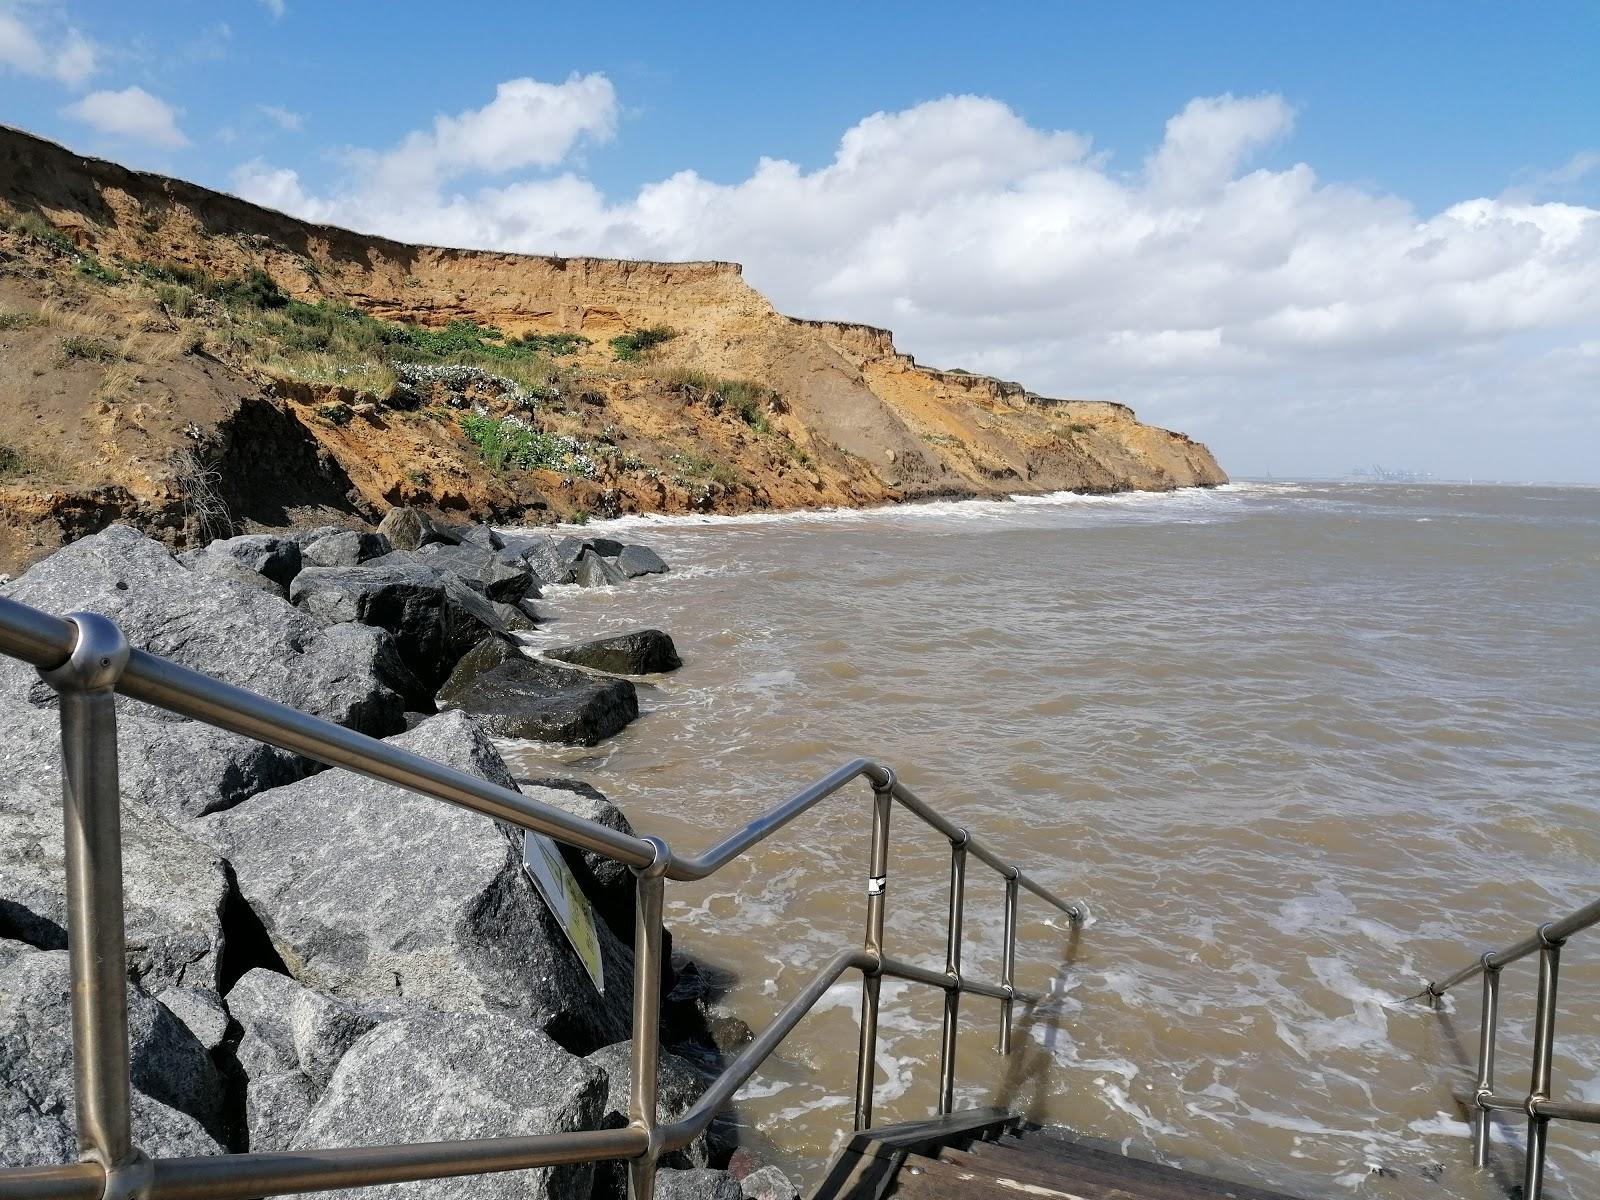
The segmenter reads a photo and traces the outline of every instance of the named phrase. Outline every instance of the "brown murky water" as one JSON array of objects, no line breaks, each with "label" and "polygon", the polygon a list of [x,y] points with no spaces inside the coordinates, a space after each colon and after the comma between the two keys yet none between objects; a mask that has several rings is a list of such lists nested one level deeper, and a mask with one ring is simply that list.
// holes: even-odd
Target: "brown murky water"
[{"label": "brown murky water", "polygon": [[[937,505],[867,513],[618,523],[665,554],[676,572],[618,592],[557,591],[539,639],[558,641],[650,624],[672,632],[688,665],[640,692],[646,715],[615,742],[589,752],[515,746],[521,764],[588,778],[622,805],[640,828],[695,850],[846,759],[862,753],[892,764],[923,794],[1095,913],[1076,944],[1024,898],[1018,982],[1056,995],[1009,1064],[992,1053],[998,1004],[969,998],[962,1012],[961,1102],[1003,1101],[1148,1154],[1318,1196],[1481,1197],[1505,1193],[1467,1169],[1468,1140],[1449,1093],[1467,1080],[1478,1021],[1473,988],[1442,1016],[1396,1000],[1475,954],[1595,895],[1599,882],[1600,490],[1247,484],[1207,493]],[[728,1003],[758,1026],[835,950],[861,939],[869,794],[863,784],[705,884],[669,888],[669,915],[681,947],[740,976]],[[741,1112],[813,1173],[849,1123],[858,984],[842,983],[742,1095]],[[915,985],[886,985],[877,1110],[884,1121],[933,1111],[940,997]],[[890,952],[941,968],[947,844],[901,818],[891,867]],[[1567,950],[1556,1075],[1563,1095],[1600,1101],[1600,931]],[[1554,1127],[1551,1196],[1600,1196],[1600,1132]],[[966,918],[969,968],[997,977],[1001,887],[974,863]],[[1534,971],[1530,963],[1507,971],[1502,1079],[1525,1087]]]}]

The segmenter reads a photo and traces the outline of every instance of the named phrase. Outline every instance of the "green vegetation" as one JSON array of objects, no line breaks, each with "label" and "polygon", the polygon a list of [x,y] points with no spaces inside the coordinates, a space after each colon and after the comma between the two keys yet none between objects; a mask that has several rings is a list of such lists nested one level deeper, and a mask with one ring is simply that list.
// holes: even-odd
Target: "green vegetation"
[{"label": "green vegetation", "polygon": [[341,402],[335,401],[318,406],[315,411],[317,416],[328,423],[337,427],[346,425],[352,420],[354,413],[350,406]]},{"label": "green vegetation", "polygon": [[64,253],[75,254],[77,249],[70,238],[37,212],[25,212],[13,219],[9,226],[11,232],[32,238]]},{"label": "green vegetation", "polygon": [[1076,422],[1067,425],[1067,432],[1075,434],[1094,432],[1095,426],[1087,423]]},{"label": "green vegetation", "polygon": [[611,339],[609,343],[618,361],[631,362],[638,361],[651,349],[677,336],[676,331],[664,326],[656,326],[632,331]]},{"label": "green vegetation", "polygon": [[101,339],[80,335],[72,335],[63,339],[60,346],[60,355],[63,361],[89,361],[103,363],[109,363],[119,357],[115,348]]},{"label": "green vegetation", "polygon": [[23,454],[15,448],[4,443],[0,443],[0,479],[5,479],[20,472],[23,466]]},{"label": "green vegetation", "polygon": [[574,354],[591,344],[591,340],[578,333],[525,333],[515,344],[534,352],[556,357]]},{"label": "green vegetation", "polygon": [[743,482],[742,476],[730,466],[693,452],[680,452],[670,456],[668,461],[677,468],[679,475],[685,479],[706,479],[726,487],[731,487]]},{"label": "green vegetation", "polygon": [[121,282],[121,274],[101,263],[94,255],[85,253],[78,264],[77,271],[81,274],[103,284],[111,285]]},{"label": "green vegetation", "polygon": [[175,283],[162,283],[155,288],[158,300],[173,318],[187,318],[195,314],[198,307],[196,294],[189,286]]},{"label": "green vegetation", "polygon": [[684,368],[667,375],[668,382],[686,390],[705,402],[715,413],[729,408],[747,425],[759,433],[766,434],[773,432],[768,415],[782,400],[776,391],[757,382],[743,379],[720,379],[700,369]]},{"label": "green vegetation", "polygon": [[0,332],[29,327],[36,322],[36,318],[29,314],[17,312],[0,312]]},{"label": "green vegetation", "polygon": [[515,417],[495,418],[483,415],[463,414],[459,421],[464,434],[478,449],[485,464],[493,471],[547,469],[588,477],[594,474],[595,464],[574,438],[538,431]]}]

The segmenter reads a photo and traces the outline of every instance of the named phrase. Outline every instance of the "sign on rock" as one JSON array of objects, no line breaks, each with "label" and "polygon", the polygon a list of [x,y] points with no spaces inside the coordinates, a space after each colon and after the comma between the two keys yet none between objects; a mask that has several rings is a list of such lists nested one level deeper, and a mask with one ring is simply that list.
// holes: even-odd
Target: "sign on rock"
[{"label": "sign on rock", "polygon": [[532,831],[525,831],[523,859],[524,868],[565,934],[598,991],[604,992],[604,969],[592,909],[553,841]]}]

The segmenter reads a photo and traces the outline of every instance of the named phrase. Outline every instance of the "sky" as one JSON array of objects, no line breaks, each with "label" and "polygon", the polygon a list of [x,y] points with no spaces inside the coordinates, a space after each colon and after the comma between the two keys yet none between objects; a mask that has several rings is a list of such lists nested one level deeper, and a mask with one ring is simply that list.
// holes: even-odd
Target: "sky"
[{"label": "sky", "polygon": [[408,240],[539,253],[736,261],[783,312],[885,325],[918,361],[1013,378],[1046,395],[1124,401],[1148,420],[1204,439],[1234,476],[1336,476],[1375,464],[1450,478],[1600,482],[1600,2],[1194,3],[563,4],[233,0],[106,3],[0,0],[0,120],[97,156],[194,180],[297,215]]}]

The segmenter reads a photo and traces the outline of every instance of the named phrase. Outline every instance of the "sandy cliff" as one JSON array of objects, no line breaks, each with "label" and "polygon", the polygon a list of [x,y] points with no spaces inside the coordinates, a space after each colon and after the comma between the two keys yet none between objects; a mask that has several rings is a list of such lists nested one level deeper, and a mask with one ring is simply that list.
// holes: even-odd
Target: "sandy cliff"
[{"label": "sandy cliff", "polygon": [[[1157,489],[1224,482],[1208,450],[1182,435],[1140,424],[1123,405],[1044,399],[1011,382],[919,366],[880,328],[786,318],[744,281],[738,265],[541,257],[413,246],[294,219],[180,180],[139,173],[0,127],[0,524],[0,570],[120,516],[174,541],[310,518],[370,518],[400,501],[497,520],[550,520],[633,511],[741,511],[1027,491]],[[282,315],[326,324],[352,308],[351,328],[372,343],[411,327],[489,329],[498,355],[527,335],[580,334],[546,361],[518,352],[519,380],[537,365],[547,374],[530,395],[495,384],[396,386],[392,362],[349,362],[351,340],[336,328],[334,346],[308,349]],[[491,466],[461,423],[467,412],[570,441],[575,457],[564,465]],[[611,340],[649,328],[673,331],[671,339],[625,360]],[[249,278],[276,290],[247,302],[230,282]],[[496,363],[477,350],[460,360],[492,374]]]}]

